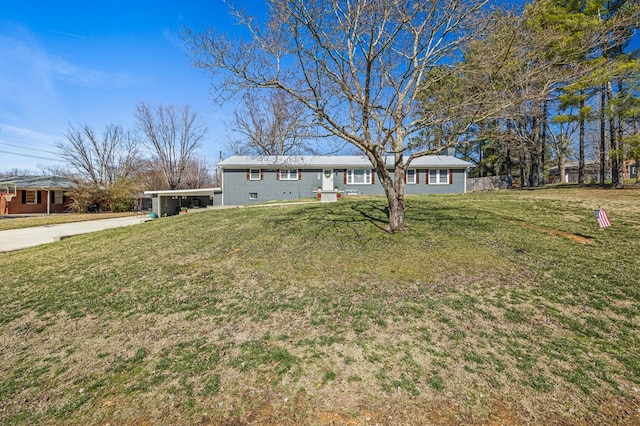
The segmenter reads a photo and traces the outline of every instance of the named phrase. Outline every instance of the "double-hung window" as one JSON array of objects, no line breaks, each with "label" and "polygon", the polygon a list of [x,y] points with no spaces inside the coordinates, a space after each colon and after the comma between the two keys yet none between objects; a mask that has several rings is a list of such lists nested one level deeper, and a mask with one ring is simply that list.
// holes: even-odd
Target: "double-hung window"
[{"label": "double-hung window", "polygon": [[38,204],[38,196],[37,191],[33,190],[26,190],[25,193],[26,193],[25,198],[25,204]]},{"label": "double-hung window", "polygon": [[415,169],[408,169],[406,172],[406,184],[416,184],[417,182],[416,176],[417,174]]},{"label": "double-hung window", "polygon": [[64,195],[63,191],[52,191],[53,204],[64,204]]},{"label": "double-hung window", "polygon": [[279,172],[279,179],[282,180],[298,180],[298,170],[296,169],[280,169]]},{"label": "double-hung window", "polygon": [[249,178],[249,180],[261,180],[261,170],[259,169],[250,169]]},{"label": "double-hung window", "polygon": [[371,169],[366,169],[354,170],[352,169],[347,171],[347,184],[371,184]]},{"label": "double-hung window", "polygon": [[429,184],[449,184],[449,169],[429,169]]}]

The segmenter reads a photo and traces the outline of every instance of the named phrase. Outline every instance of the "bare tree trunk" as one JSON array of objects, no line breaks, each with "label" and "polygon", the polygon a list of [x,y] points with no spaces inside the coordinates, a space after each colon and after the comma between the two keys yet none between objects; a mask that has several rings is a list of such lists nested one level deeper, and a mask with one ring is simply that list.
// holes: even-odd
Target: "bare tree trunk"
[{"label": "bare tree trunk", "polygon": [[604,185],[605,181],[606,165],[606,141],[605,130],[606,126],[605,122],[606,92],[604,85],[601,88],[600,128],[600,180],[600,184]]},{"label": "bare tree trunk", "polygon": [[566,177],[566,158],[564,153],[561,153],[558,158],[558,168],[560,176],[560,183],[568,183]]},{"label": "bare tree trunk", "polygon": [[544,171],[546,159],[547,139],[547,124],[548,104],[546,100],[542,102],[542,114],[540,126],[540,147],[539,145],[540,153],[537,173],[538,175],[538,186],[544,186]]},{"label": "bare tree trunk", "polygon": [[393,194],[388,193],[387,198],[389,205],[389,221],[388,232],[393,232],[403,230],[407,228],[404,223],[405,209],[405,204],[404,199],[401,199],[396,196],[394,198]]},{"label": "bare tree trunk", "polygon": [[621,183],[619,179],[620,177],[621,166],[620,155],[620,148],[621,148],[616,136],[616,130],[614,112],[612,108],[613,93],[611,81],[608,81],[606,85],[606,90],[608,109],[609,132],[611,164],[612,184],[615,185]]},{"label": "bare tree trunk", "polygon": [[[636,167],[636,183],[640,182],[640,156],[637,150],[635,156],[634,154],[634,159]],[[635,119],[633,123],[633,128],[634,134],[638,134],[639,131],[638,126],[638,119]]]},{"label": "bare tree trunk", "polygon": [[385,166],[384,162],[378,162],[377,166],[375,170],[378,178],[385,191],[388,203],[388,226],[384,229],[388,232],[394,232],[406,229],[404,222],[405,211],[404,188],[404,175],[406,171],[406,166],[396,167],[392,178]]},{"label": "bare tree trunk", "polygon": [[[617,130],[617,144],[619,153],[618,156],[618,162],[619,166],[618,173],[618,180],[619,184],[624,184],[625,167],[624,148],[624,128],[621,115],[621,108],[622,108],[619,104],[616,108]],[[617,81],[617,88],[618,98],[621,99],[623,95],[623,86],[622,79],[619,78]]]},{"label": "bare tree trunk", "polygon": [[584,185],[585,181],[585,119],[582,115],[582,113],[585,103],[582,90],[580,94],[579,133],[579,158],[578,181],[579,185]]},{"label": "bare tree trunk", "polygon": [[526,187],[527,185],[526,170],[526,154],[525,156],[522,152],[520,153],[519,154],[519,165],[520,183],[521,187]]},{"label": "bare tree trunk", "polygon": [[538,162],[537,155],[533,154],[530,154],[530,165],[529,186],[531,187],[535,187],[539,186],[538,166]]},{"label": "bare tree trunk", "polygon": [[537,187],[539,183],[538,168],[538,163],[539,137],[540,135],[538,125],[538,119],[534,116],[532,119],[531,132],[532,140],[532,144],[533,148],[529,151],[530,164],[529,187]]},{"label": "bare tree trunk", "polygon": [[506,166],[507,184],[508,190],[512,188],[513,181],[512,174],[512,168],[511,153],[509,148],[507,146],[506,153]]}]

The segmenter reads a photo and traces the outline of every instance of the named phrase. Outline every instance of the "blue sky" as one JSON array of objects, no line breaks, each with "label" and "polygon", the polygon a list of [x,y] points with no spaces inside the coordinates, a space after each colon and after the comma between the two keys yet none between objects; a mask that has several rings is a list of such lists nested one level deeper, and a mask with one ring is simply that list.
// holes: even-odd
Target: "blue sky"
[{"label": "blue sky", "polygon": [[[191,67],[180,34],[185,25],[198,30],[208,26],[228,30],[232,21],[222,0],[203,0],[171,1],[167,0],[91,1],[62,0],[54,1],[28,0],[2,0],[0,4],[0,172],[16,168],[38,171],[39,166],[60,164],[55,155],[55,144],[64,140],[64,133],[70,124],[87,124],[99,133],[110,123],[120,124],[126,128],[134,128],[134,109],[139,102],[180,106],[188,104],[200,115],[209,131],[200,153],[214,163],[227,140],[224,112],[216,109],[209,98],[211,79],[204,71]],[[249,1],[235,3],[250,5],[255,2]]]},{"label": "blue sky", "polygon": [[[42,166],[62,164],[56,157],[55,144],[64,140],[64,133],[70,125],[88,125],[99,133],[109,124],[119,124],[128,129],[135,128],[134,112],[136,105],[143,101],[151,105],[189,105],[200,115],[209,131],[199,154],[214,164],[230,137],[224,123],[233,106],[224,111],[217,109],[209,99],[211,79],[204,71],[191,67],[180,34],[185,25],[197,30],[210,26],[233,32],[232,21],[222,0],[112,0],[108,1],[48,0],[0,0],[0,172],[16,168],[37,171]],[[248,8],[251,14],[264,14],[264,2],[259,0],[234,0],[235,5]]]}]

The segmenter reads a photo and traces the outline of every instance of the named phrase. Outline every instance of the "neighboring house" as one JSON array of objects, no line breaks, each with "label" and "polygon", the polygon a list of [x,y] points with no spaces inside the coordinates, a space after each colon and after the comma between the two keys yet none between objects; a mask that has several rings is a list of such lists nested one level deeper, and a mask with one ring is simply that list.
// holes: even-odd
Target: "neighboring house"
[{"label": "neighboring house", "polygon": [[[599,172],[599,161],[585,161],[585,183],[599,182],[600,173]],[[577,183],[579,174],[579,163],[575,162],[570,162],[565,164],[565,183]],[[623,176],[625,179],[634,178],[637,176],[637,168],[636,164],[626,161],[623,167]],[[549,183],[561,183],[559,172],[559,168],[557,166],[549,167]],[[611,177],[611,170],[607,168],[605,179],[610,181]]]},{"label": "neighboring house", "polygon": [[[569,162],[565,164],[565,173],[564,182],[560,179],[560,172],[558,166],[553,166],[549,168],[549,183],[554,184],[558,183],[578,183],[579,171],[579,162]],[[585,183],[596,182],[599,180],[599,162],[595,161],[585,161],[585,175],[584,177]]]},{"label": "neighboring house", "polygon": [[626,163],[625,172],[626,172],[624,177],[627,178],[638,178],[638,167],[636,163],[631,163],[630,161]]},{"label": "neighboring house", "polygon": [[68,201],[67,191],[71,188],[73,184],[71,180],[62,177],[54,176],[9,176],[0,178],[0,214],[38,214],[61,213],[66,211],[68,207]]},{"label": "neighboring house", "polygon": [[[267,156],[233,156],[218,163],[222,178],[222,205],[242,205],[270,201],[311,198],[316,195],[313,191],[335,189],[346,195],[384,195],[384,189],[380,184],[369,160],[364,156]],[[432,155],[418,158],[412,162],[405,176],[405,194],[457,194],[466,193],[467,170],[474,164],[448,155]],[[391,169],[392,158],[386,159]]]}]

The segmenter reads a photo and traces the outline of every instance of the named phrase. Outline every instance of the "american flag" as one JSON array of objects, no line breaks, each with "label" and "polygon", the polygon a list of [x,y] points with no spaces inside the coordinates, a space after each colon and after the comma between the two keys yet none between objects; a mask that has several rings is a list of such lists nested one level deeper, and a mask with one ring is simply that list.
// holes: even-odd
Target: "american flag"
[{"label": "american flag", "polygon": [[600,210],[595,210],[595,215],[599,225],[601,229],[602,228],[611,226],[611,224],[604,209],[598,209]]}]

